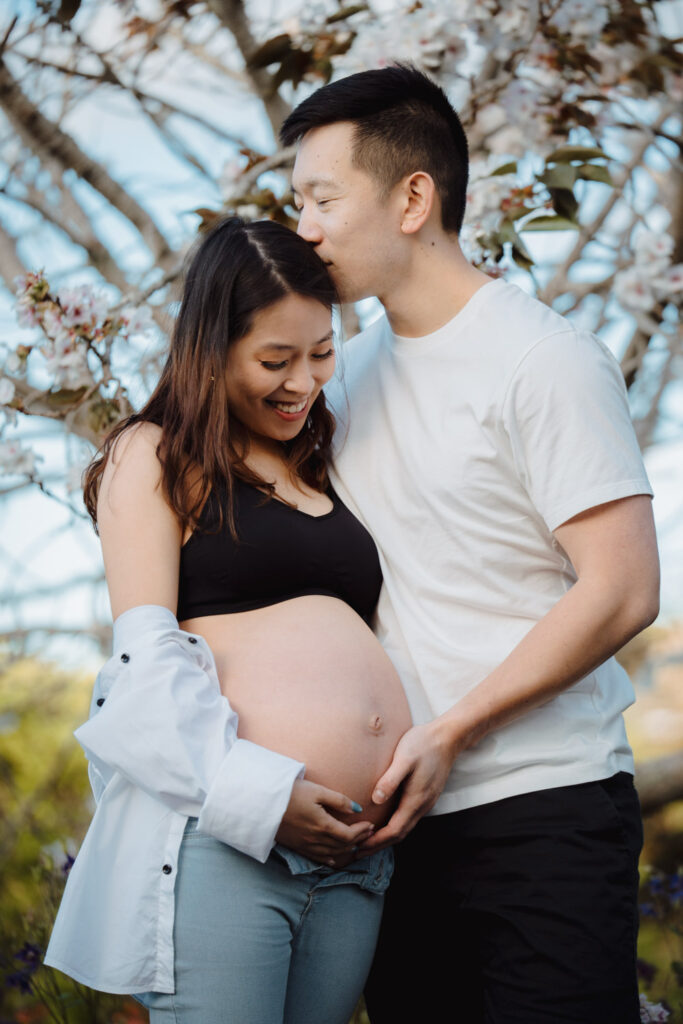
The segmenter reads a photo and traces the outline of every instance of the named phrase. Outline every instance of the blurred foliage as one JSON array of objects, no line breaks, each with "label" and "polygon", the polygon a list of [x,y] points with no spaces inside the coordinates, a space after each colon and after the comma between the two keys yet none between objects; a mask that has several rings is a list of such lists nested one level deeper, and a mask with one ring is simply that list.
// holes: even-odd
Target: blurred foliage
[{"label": "blurred foliage", "polygon": [[[93,811],[84,755],[71,735],[74,728],[87,716],[92,679],[82,675],[69,675],[49,665],[30,659],[6,660],[0,667],[0,826],[0,970],[2,974],[0,1024],[51,1021],[70,1024],[143,1024],[148,1014],[132,999],[96,993],[41,964],[68,870]],[[661,1002],[670,1012],[668,1024],[683,1022],[683,877],[676,838],[683,824],[683,804],[673,804],[646,822],[646,846],[642,862],[642,916],[639,948],[641,982],[650,1000]],[[359,1005],[351,1024],[369,1024],[365,1010]]]}]

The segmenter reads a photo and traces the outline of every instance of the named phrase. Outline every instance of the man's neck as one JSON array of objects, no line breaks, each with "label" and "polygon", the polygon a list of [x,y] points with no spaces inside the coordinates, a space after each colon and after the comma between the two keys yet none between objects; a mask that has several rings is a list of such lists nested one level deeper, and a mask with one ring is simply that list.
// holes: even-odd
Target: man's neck
[{"label": "man's neck", "polygon": [[418,338],[431,334],[454,318],[464,307],[476,291],[492,279],[472,266],[462,253],[459,244],[442,235],[433,242],[429,241],[416,247],[410,266],[386,295],[378,297],[384,306],[393,333],[405,337]]}]

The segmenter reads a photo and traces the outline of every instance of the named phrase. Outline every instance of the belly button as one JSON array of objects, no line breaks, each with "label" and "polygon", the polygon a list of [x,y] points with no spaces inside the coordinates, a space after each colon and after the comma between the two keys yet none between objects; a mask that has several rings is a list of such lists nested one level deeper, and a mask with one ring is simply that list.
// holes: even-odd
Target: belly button
[{"label": "belly button", "polygon": [[382,718],[379,714],[375,714],[370,717],[369,726],[371,732],[377,734],[381,733],[383,726],[383,722]]}]

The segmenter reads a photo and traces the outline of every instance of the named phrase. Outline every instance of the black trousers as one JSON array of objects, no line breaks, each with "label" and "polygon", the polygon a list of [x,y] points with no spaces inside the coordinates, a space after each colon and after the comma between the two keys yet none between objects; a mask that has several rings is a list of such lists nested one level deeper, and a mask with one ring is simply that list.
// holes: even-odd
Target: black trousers
[{"label": "black trousers", "polygon": [[623,772],[605,780],[520,795],[475,808],[423,819],[397,850],[397,869],[388,893],[378,947],[365,994],[371,1024],[640,1024],[636,968],[638,859],[643,840],[640,810],[631,775]]}]

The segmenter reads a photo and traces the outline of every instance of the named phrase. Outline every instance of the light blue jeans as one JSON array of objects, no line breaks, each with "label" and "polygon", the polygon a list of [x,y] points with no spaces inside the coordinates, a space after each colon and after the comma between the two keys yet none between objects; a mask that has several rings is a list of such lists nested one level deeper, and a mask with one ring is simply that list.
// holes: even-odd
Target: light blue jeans
[{"label": "light blue jeans", "polygon": [[175,994],[148,993],[137,997],[150,1011],[150,1024],[347,1024],[363,988],[372,960],[386,891],[394,865],[392,851],[384,851],[362,859],[337,872],[277,845],[265,865],[196,830],[196,819],[189,819],[181,846],[175,894]]}]

